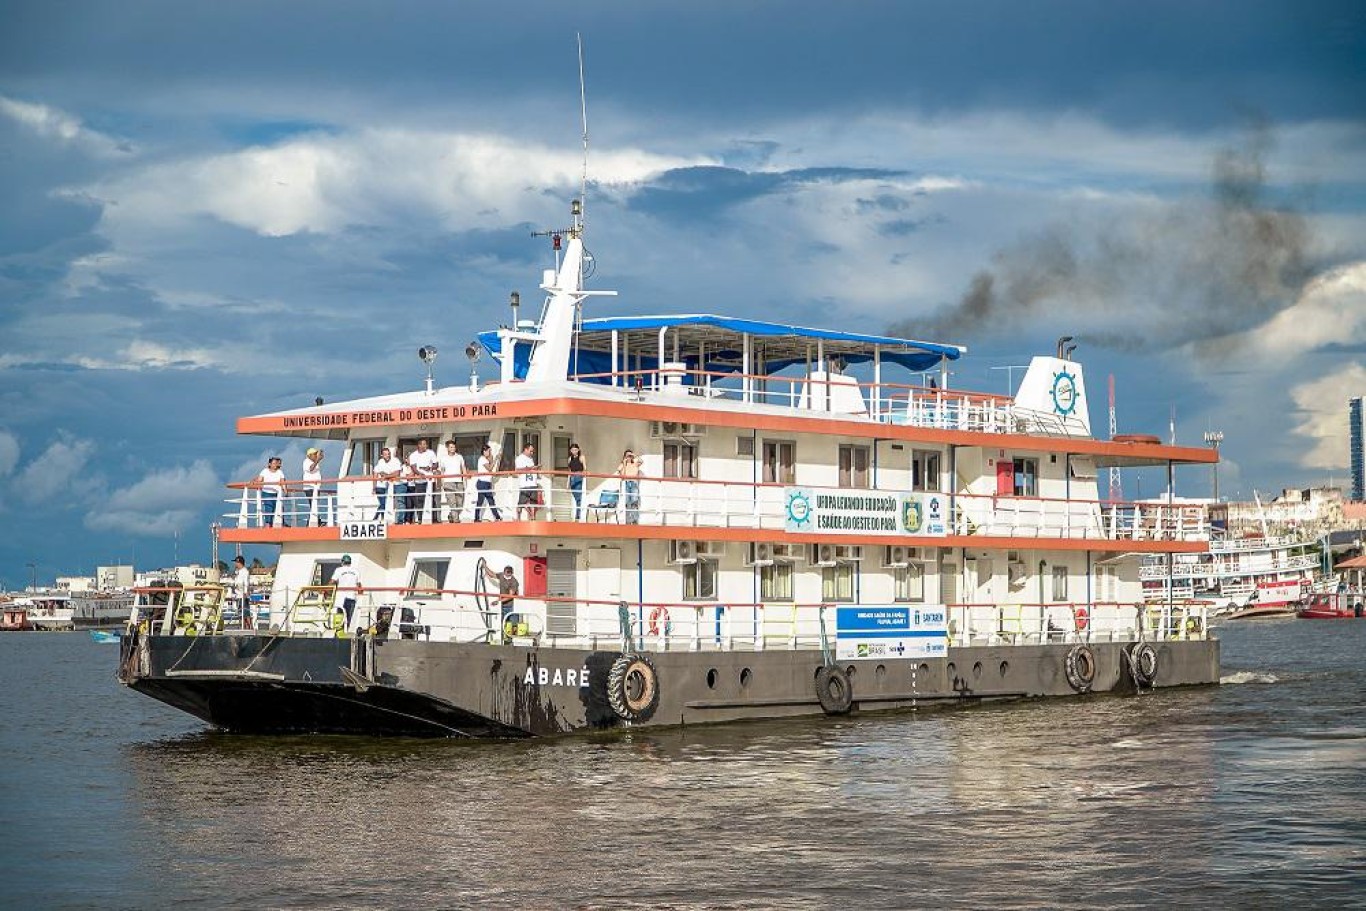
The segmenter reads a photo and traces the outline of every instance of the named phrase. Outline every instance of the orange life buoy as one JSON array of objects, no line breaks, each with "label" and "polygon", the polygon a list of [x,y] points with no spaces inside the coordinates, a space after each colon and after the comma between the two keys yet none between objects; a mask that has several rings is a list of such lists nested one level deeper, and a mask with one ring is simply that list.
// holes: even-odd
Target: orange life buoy
[{"label": "orange life buoy", "polygon": [[660,635],[662,629],[664,634],[668,634],[671,630],[671,625],[667,608],[663,606],[657,606],[651,612],[649,618],[649,624],[648,628],[651,635]]},{"label": "orange life buoy", "polygon": [[1078,606],[1074,608],[1074,619],[1076,631],[1081,632],[1086,630],[1089,625],[1089,614],[1088,609],[1084,606]]}]

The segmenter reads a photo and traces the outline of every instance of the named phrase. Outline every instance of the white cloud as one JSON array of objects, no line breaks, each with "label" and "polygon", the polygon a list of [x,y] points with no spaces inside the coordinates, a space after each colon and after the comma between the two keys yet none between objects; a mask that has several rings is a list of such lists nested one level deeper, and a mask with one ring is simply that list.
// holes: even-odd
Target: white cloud
[{"label": "white cloud", "polygon": [[73,354],[53,358],[36,355],[0,354],[0,369],[58,363],[93,370],[109,370],[132,371],[171,369],[205,369],[224,368],[243,363],[232,358],[227,350],[214,351],[206,348],[175,347],[144,340],[135,340],[111,356],[100,356]]},{"label": "white cloud", "polygon": [[15,494],[24,501],[49,503],[55,508],[69,508],[86,495],[96,484],[96,480],[85,470],[95,448],[93,441],[62,434],[59,440],[53,443],[40,455],[15,475],[12,484]]},{"label": "white cloud", "polygon": [[146,536],[163,536],[171,532],[183,530],[199,517],[204,507],[226,498],[227,494],[222,482],[206,460],[198,460],[188,466],[178,466],[149,473],[137,482],[114,491],[86,514],[85,524],[89,529],[100,531],[114,531]]},{"label": "white cloud", "polygon": [[[398,224],[418,214],[452,229],[469,229],[534,218],[560,204],[544,196],[546,187],[571,187],[577,184],[582,161],[570,145],[558,150],[497,136],[384,129],[341,134],[309,134],[272,146],[160,164],[69,194],[93,196],[107,203],[103,217],[106,230],[115,233],[150,223],[162,225],[203,214],[272,237],[306,232],[331,233],[348,226]],[[704,158],[667,156],[634,150],[600,152],[593,159],[593,179],[606,183],[635,182],[669,168],[712,162]]]},{"label": "white cloud", "polygon": [[1366,261],[1358,261],[1335,269],[1316,277],[1307,284],[1296,301],[1265,324],[1247,334],[1250,346],[1270,354],[1296,354],[1332,343],[1347,344],[1366,342]]},{"label": "white cloud", "polygon": [[109,156],[131,153],[132,147],[128,144],[86,127],[79,118],[51,106],[20,101],[0,95],[0,113],[21,124],[43,138],[54,140],[64,145],[71,145],[100,156]]},{"label": "white cloud", "polygon": [[1292,387],[1291,396],[1301,412],[1293,432],[1309,440],[1311,444],[1302,451],[1298,464],[1309,469],[1343,470],[1347,467],[1348,443],[1347,399],[1366,392],[1366,367],[1355,361],[1321,378]]}]

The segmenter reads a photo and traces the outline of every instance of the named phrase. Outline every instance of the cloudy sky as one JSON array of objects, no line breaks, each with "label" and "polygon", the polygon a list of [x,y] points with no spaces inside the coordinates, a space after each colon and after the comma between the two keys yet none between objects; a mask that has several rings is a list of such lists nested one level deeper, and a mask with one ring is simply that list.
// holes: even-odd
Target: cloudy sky
[{"label": "cloudy sky", "polygon": [[[596,284],[622,293],[595,303],[594,315],[656,312],[783,313],[793,321],[901,332],[969,346],[951,384],[1003,393],[1010,371],[1066,333],[1077,337],[1097,408],[1114,372],[1121,431],[1166,433],[1174,409],[1178,441],[1198,444],[1206,428],[1225,431],[1220,492],[1236,496],[1346,479],[1346,399],[1366,390],[1366,8],[1355,2],[752,2],[632,3],[85,2],[10,0],[0,11],[0,583],[26,583],[109,563],[208,559],[209,529],[229,481],[249,478],[277,441],[234,436],[235,417],[421,385],[415,347],[428,342],[449,351],[505,318],[507,291],[533,292],[548,251],[529,232],[563,224],[582,167],[574,35],[584,34],[592,153],[588,243],[599,264]],[[1190,469],[1177,492],[1207,496],[1209,473]],[[1127,494],[1154,495],[1161,479],[1133,474]],[[459,382],[459,365],[443,359],[438,379]]]}]

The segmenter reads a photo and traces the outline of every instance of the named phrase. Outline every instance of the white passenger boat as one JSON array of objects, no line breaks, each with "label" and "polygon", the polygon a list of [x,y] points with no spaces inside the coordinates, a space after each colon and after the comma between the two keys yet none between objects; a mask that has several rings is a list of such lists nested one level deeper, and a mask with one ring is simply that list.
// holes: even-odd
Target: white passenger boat
[{"label": "white passenger boat", "polygon": [[[146,593],[122,644],[120,678],[133,688],[230,730],[511,736],[904,708],[937,703],[1134,690],[1218,682],[1219,649],[1199,608],[1147,611],[1139,573],[1143,554],[1204,554],[1210,530],[1198,506],[1102,503],[1095,478],[1103,467],[1210,464],[1209,449],[1093,439],[1083,367],[1061,342],[1053,355],[1035,357],[1015,398],[973,393],[915,380],[966,353],[954,345],[708,314],[584,318],[601,291],[586,289],[581,207],[575,200],[570,227],[554,235],[539,316],[484,335],[466,349],[472,363],[486,350],[501,364],[499,381],[427,388],[242,418],[237,432],[342,447],[338,476],[271,492],[252,480],[234,485],[223,542],[279,545],[269,628],[225,629],[223,591],[211,587]],[[464,477],[464,504],[454,511],[440,489],[455,476],[426,477],[405,495],[379,473],[383,449],[405,460],[425,442],[441,452],[450,439],[473,471],[485,446],[492,447],[491,494],[477,507],[475,477]],[[328,583],[347,557],[359,584],[338,590]],[[499,595],[506,567],[520,591]],[[571,443],[580,444],[584,466],[570,460]]]},{"label": "white passenger boat", "polygon": [[1268,615],[1278,608],[1290,615],[1310,594],[1335,591],[1338,576],[1322,571],[1323,557],[1319,542],[1283,535],[1232,535],[1225,532],[1226,505],[1211,505],[1211,543],[1206,553],[1146,556],[1140,569],[1145,600],[1154,605],[1197,601],[1211,604],[1216,616],[1231,616],[1254,608],[1254,616]]}]

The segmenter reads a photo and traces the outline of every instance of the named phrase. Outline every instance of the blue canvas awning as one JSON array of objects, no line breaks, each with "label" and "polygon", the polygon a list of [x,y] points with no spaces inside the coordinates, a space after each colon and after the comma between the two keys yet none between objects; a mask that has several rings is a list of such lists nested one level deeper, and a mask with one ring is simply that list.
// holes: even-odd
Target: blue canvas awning
[{"label": "blue canvas awning", "polygon": [[[959,346],[844,331],[813,328],[708,314],[688,315],[611,317],[584,320],[577,338],[577,373],[607,373],[629,369],[657,369],[659,330],[679,332],[680,358],[691,369],[704,369],[710,372],[736,372],[742,368],[742,335],[750,335],[762,360],[763,372],[774,373],[792,365],[806,362],[819,342],[827,358],[839,358],[849,365],[873,361],[875,349],[882,364],[895,364],[913,372],[930,370],[944,360],[956,360],[967,350]],[[478,334],[479,342],[497,359],[501,354],[496,330]],[[524,377],[530,346],[517,345],[515,374]],[[629,349],[630,364],[612,365],[612,333],[618,333],[618,355]],[[706,365],[698,364],[699,350],[706,350]],[[667,342],[669,360],[673,355],[672,335]],[[752,369],[759,373],[757,357]]]}]

